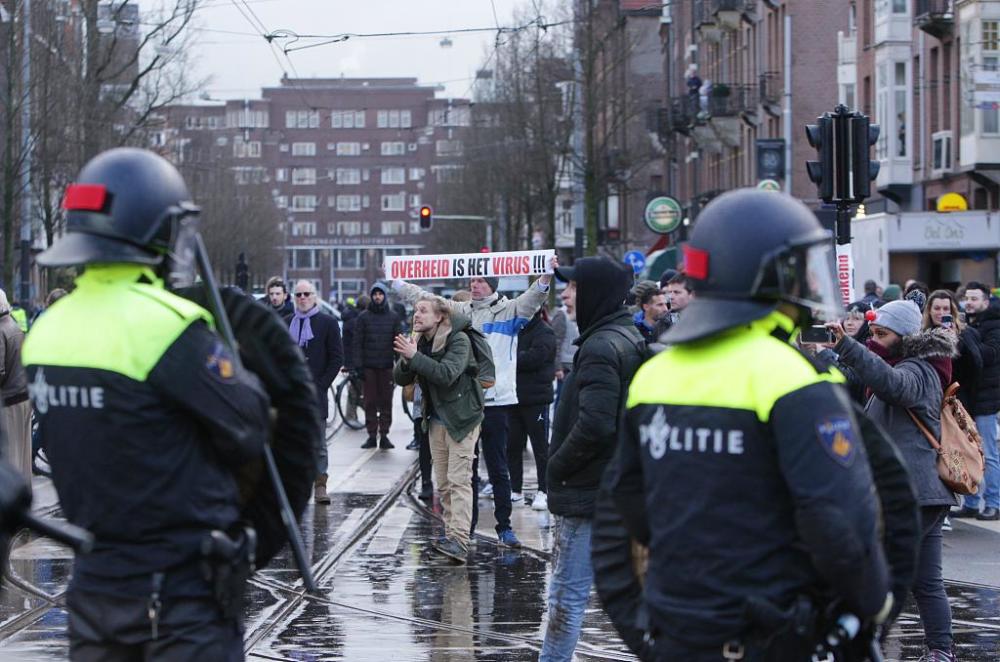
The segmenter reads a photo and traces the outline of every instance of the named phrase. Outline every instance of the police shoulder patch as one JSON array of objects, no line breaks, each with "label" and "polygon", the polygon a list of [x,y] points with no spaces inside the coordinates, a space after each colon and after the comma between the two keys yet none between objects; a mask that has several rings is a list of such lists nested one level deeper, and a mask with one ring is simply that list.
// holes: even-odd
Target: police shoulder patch
[{"label": "police shoulder patch", "polygon": [[205,362],[206,369],[213,375],[222,381],[231,381],[235,375],[235,367],[231,351],[221,341],[217,341],[214,345]]},{"label": "police shoulder patch", "polygon": [[857,452],[858,441],[852,421],[846,416],[834,416],[822,420],[817,425],[817,434],[820,442],[826,452],[836,461],[843,466],[847,467],[851,465]]}]

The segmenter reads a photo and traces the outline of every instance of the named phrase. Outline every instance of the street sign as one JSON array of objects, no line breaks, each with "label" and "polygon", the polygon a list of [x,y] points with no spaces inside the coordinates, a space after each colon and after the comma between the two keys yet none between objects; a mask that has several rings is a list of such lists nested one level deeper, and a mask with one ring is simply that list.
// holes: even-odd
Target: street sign
[{"label": "street sign", "polygon": [[652,232],[659,234],[668,234],[677,230],[682,221],[683,209],[677,200],[668,196],[661,196],[651,199],[645,210],[644,219],[647,226]]},{"label": "street sign", "polygon": [[640,251],[634,250],[626,253],[623,258],[624,262],[632,266],[634,273],[638,274],[646,267],[646,260],[645,255]]},{"label": "street sign", "polygon": [[777,192],[781,192],[781,186],[779,182],[773,179],[764,179],[757,184],[757,188],[760,190]]}]

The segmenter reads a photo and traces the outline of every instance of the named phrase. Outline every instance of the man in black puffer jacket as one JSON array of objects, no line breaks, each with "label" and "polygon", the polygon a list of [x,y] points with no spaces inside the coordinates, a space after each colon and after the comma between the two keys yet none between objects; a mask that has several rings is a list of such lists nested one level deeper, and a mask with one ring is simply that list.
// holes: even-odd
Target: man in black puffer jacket
[{"label": "man in black puffer jacket", "polygon": [[[979,332],[979,351],[982,357],[982,369],[979,382],[975,389],[975,401],[971,412],[982,438],[985,461],[985,476],[978,495],[965,496],[963,507],[954,514],[958,517],[975,517],[981,520],[1000,520],[1000,454],[997,447],[997,425],[996,416],[1000,408],[1000,309],[990,304],[990,289],[980,282],[971,282],[967,284],[964,303],[970,326]],[[980,513],[980,505],[984,506]]]},{"label": "man in black puffer jacket", "polygon": [[548,451],[549,407],[553,401],[556,349],[555,333],[547,321],[544,306],[519,333],[516,378],[518,404],[511,408],[507,455],[512,487],[512,503],[523,501],[523,455],[528,438],[531,443],[537,471],[538,489],[531,506],[535,510],[547,511],[546,484],[545,479]]},{"label": "man in black puffer jacket", "polygon": [[367,309],[360,314],[354,325],[354,368],[364,370],[364,397],[365,419],[368,437],[362,448],[376,448],[376,435],[380,435],[379,445],[383,449],[394,448],[388,437],[392,419],[392,395],[394,387],[392,373],[395,356],[393,345],[394,339],[401,331],[401,319],[390,309],[387,299],[387,287],[377,282],[371,289],[371,301]]},{"label": "man in black puffer jacket", "polygon": [[547,474],[549,510],[555,515],[554,546],[555,567],[550,587],[548,624],[540,658],[541,662],[570,659],[578,639],[593,580],[591,560],[591,534],[596,498],[601,478],[615,451],[618,434],[618,425],[632,377],[644,358],[645,344],[624,305],[633,277],[630,269],[607,258],[590,257],[579,260],[570,268],[555,269],[557,277],[569,283],[562,295],[568,309],[574,309],[580,335],[576,343],[579,347],[571,373],[566,379],[554,419]]}]

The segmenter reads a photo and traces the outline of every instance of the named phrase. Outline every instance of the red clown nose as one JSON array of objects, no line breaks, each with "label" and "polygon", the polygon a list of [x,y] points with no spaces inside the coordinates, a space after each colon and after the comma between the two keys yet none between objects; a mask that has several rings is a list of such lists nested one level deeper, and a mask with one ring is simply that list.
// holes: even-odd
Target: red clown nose
[{"label": "red clown nose", "polygon": [[874,322],[877,316],[876,312],[874,310],[870,310],[865,313],[865,319],[869,322]]}]

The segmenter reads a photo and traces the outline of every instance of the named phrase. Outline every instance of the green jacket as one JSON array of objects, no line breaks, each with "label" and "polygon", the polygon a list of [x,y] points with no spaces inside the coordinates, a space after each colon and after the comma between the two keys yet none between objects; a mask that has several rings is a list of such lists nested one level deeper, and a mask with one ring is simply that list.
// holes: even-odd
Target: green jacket
[{"label": "green jacket", "polygon": [[421,338],[418,344],[418,352],[410,361],[402,358],[395,363],[393,374],[397,384],[404,386],[417,381],[425,398],[423,425],[426,430],[429,418],[436,418],[442,422],[452,439],[460,442],[483,421],[484,393],[475,376],[477,371],[470,341],[464,330],[470,326],[469,319],[453,314],[451,320],[443,320],[432,339]]}]

